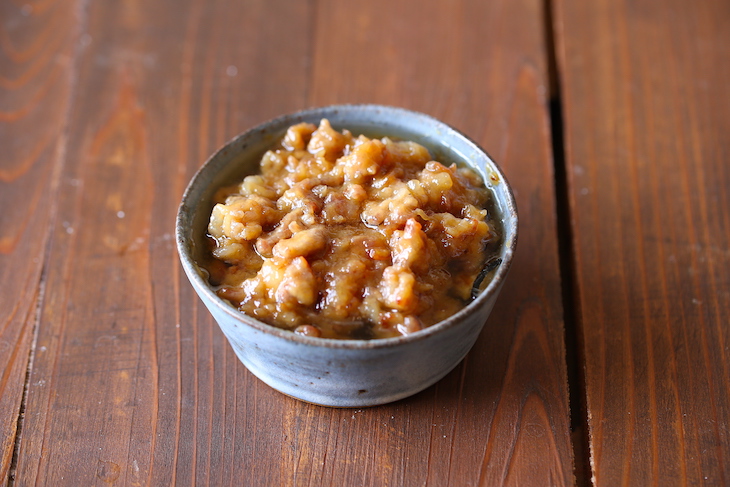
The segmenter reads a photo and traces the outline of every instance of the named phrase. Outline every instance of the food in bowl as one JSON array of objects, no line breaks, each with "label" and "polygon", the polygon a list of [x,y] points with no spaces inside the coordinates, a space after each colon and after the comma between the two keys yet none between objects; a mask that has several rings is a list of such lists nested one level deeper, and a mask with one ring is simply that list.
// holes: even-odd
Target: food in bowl
[{"label": "food in bowl", "polygon": [[426,148],[416,142],[385,137],[373,138],[334,129],[326,118],[318,124],[300,123],[290,126],[282,140],[262,156],[259,173],[245,177],[241,183],[218,190],[207,229],[210,246],[209,257],[200,263],[217,295],[257,320],[306,336],[359,339],[384,338],[407,335],[440,322],[464,307],[472,299],[472,290],[491,252],[500,245],[500,230],[490,210],[491,194],[475,170],[435,160]]}]

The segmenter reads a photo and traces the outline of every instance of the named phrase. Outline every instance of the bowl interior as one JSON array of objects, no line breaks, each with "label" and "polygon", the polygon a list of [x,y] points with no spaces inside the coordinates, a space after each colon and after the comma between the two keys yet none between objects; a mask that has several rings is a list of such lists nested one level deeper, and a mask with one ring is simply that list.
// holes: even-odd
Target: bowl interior
[{"label": "bowl interior", "polygon": [[[454,316],[467,312],[496,290],[508,271],[516,244],[517,232],[517,214],[512,192],[502,172],[485,151],[467,137],[449,126],[427,115],[398,108],[373,105],[341,105],[311,109],[283,116],[264,123],[234,138],[210,158],[194,176],[185,193],[178,214],[176,234],[179,252],[184,267],[196,288],[235,313],[241,314],[242,321],[259,323],[262,329],[278,334],[283,331],[243,315],[217,296],[208,285],[205,272],[197,266],[206,248],[204,240],[213,202],[213,196],[218,188],[241,181],[245,176],[257,172],[262,155],[282,137],[289,126],[302,122],[318,123],[323,118],[327,118],[336,130],[346,128],[356,135],[363,134],[369,137],[381,137],[386,136],[418,142],[429,150],[434,159],[447,164],[452,162],[470,167],[478,171],[493,194],[493,207],[489,210],[496,213],[495,220],[501,224],[502,242],[495,256],[502,260],[491,281],[475,300]],[[315,339],[285,332],[291,339],[321,343],[333,341],[351,344],[362,341],[367,343],[409,339],[418,335],[434,333],[446,323],[442,322],[406,337],[369,340],[349,340]]]}]

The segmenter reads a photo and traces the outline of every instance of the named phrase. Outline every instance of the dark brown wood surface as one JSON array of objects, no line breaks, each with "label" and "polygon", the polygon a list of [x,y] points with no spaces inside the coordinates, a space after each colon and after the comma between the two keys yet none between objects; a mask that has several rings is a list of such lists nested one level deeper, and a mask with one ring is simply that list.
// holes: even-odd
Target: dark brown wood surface
[{"label": "dark brown wood surface", "polygon": [[73,5],[38,5],[36,9],[5,3],[0,5],[0,76],[0,246],[0,483],[7,481],[13,455],[30,353],[38,320],[37,308],[44,298],[44,268],[50,232],[56,223],[53,203],[63,182],[60,170],[66,149],[65,129],[70,107],[70,94],[72,89],[75,24]]},{"label": "dark brown wood surface", "polygon": [[[258,0],[239,2],[184,0],[93,2],[86,0],[7,0],[0,9],[0,485],[626,485],[730,485],[730,101],[730,4],[723,0],[595,0],[383,1],[362,2]],[[274,391],[250,374],[241,364],[184,277],[174,246],[174,216],[186,183],[208,155],[232,136],[276,115],[311,106],[352,102],[382,103],[424,111],[457,127],[482,144],[504,169],[515,190],[521,221],[517,257],[499,300],[476,345],[462,364],[436,385],[408,399],[376,408],[334,409],[305,404]]]},{"label": "dark brown wood surface", "polygon": [[[29,7],[11,2],[4,6],[3,76],[19,80],[2,86],[3,136],[18,154],[35,154],[33,162],[20,166],[15,153],[2,155],[2,199],[14,212],[3,214],[3,242],[25,239],[27,246],[3,245],[2,302],[18,308],[2,307],[3,339],[12,355],[4,360],[2,482],[17,485],[222,485],[537,485],[573,483],[572,458],[548,105],[546,29],[541,1],[371,3],[254,1],[240,3],[191,1],[44,2]],[[174,215],[184,187],[205,158],[228,138],[272,116],[310,106],[344,102],[386,103],[421,110],[453,124],[486,146],[512,179],[523,220],[518,257],[499,303],[474,349],[454,373],[419,395],[387,406],[363,409],[330,409],[305,404],[279,394],[250,375],[239,362],[181,272],[173,242]],[[50,75],[32,72],[43,61],[59,80],[42,90]],[[36,119],[21,111],[24,96],[38,105]]]},{"label": "dark brown wood surface", "polygon": [[563,92],[576,291],[575,301],[582,338],[591,460],[595,485],[730,485],[730,212],[730,3],[723,0],[669,1],[558,0],[556,17]]}]

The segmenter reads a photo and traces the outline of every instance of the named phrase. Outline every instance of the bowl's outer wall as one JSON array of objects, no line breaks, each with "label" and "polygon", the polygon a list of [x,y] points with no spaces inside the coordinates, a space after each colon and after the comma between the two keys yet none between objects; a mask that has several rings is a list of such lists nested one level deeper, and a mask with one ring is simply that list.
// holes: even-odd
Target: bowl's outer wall
[{"label": "bowl's outer wall", "polygon": [[242,363],[255,375],[270,386],[286,394],[311,403],[339,407],[363,407],[387,403],[415,394],[436,382],[457,366],[474,344],[483,326],[486,315],[491,311],[497,296],[493,295],[484,305],[483,313],[472,313],[458,325],[416,341],[404,342],[397,346],[378,348],[329,348],[293,341],[277,335],[268,334],[242,323],[221,310],[217,303],[210,300],[206,294],[201,294],[202,300],[214,317]]},{"label": "bowl's outer wall", "polygon": [[[503,174],[490,158],[473,142],[441,122],[425,115],[397,108],[368,105],[353,105],[318,108],[278,118],[236,137],[213,156],[194,177],[183,198],[177,221],[177,242],[183,267],[194,288],[216,320],[243,364],[259,378],[279,391],[305,401],[329,406],[360,407],[386,403],[411,395],[435,383],[459,363],[474,344],[495,302],[508,271],[517,236],[517,217],[513,197]],[[214,192],[223,185],[233,183],[257,171],[260,157],[291,125],[303,121],[317,123],[327,117],[334,127],[372,136],[389,135],[418,142],[426,146],[437,160],[459,162],[479,171],[495,196],[504,232],[500,256],[503,261],[492,282],[475,301],[448,320],[406,339],[398,339],[395,346],[376,346],[375,342],[329,345],[330,340],[304,339],[260,323],[241,313],[215,295],[195,263],[198,253],[202,250]]]}]

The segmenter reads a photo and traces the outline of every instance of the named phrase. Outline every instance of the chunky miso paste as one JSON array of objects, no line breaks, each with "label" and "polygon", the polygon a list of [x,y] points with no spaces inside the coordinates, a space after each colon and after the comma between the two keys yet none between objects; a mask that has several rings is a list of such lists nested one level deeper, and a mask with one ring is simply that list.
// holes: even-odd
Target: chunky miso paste
[{"label": "chunky miso paste", "polygon": [[485,264],[487,248],[499,238],[488,216],[490,194],[475,171],[434,161],[426,148],[414,142],[356,136],[345,130],[338,133],[325,118],[319,126],[303,123],[290,127],[278,147],[263,154],[260,174],[248,176],[239,185],[219,191],[208,228],[213,258],[205,266],[219,296],[231,302],[243,312],[269,324],[308,336],[341,338],[380,338],[406,335],[439,322],[462,308],[470,299],[472,285]]}]

